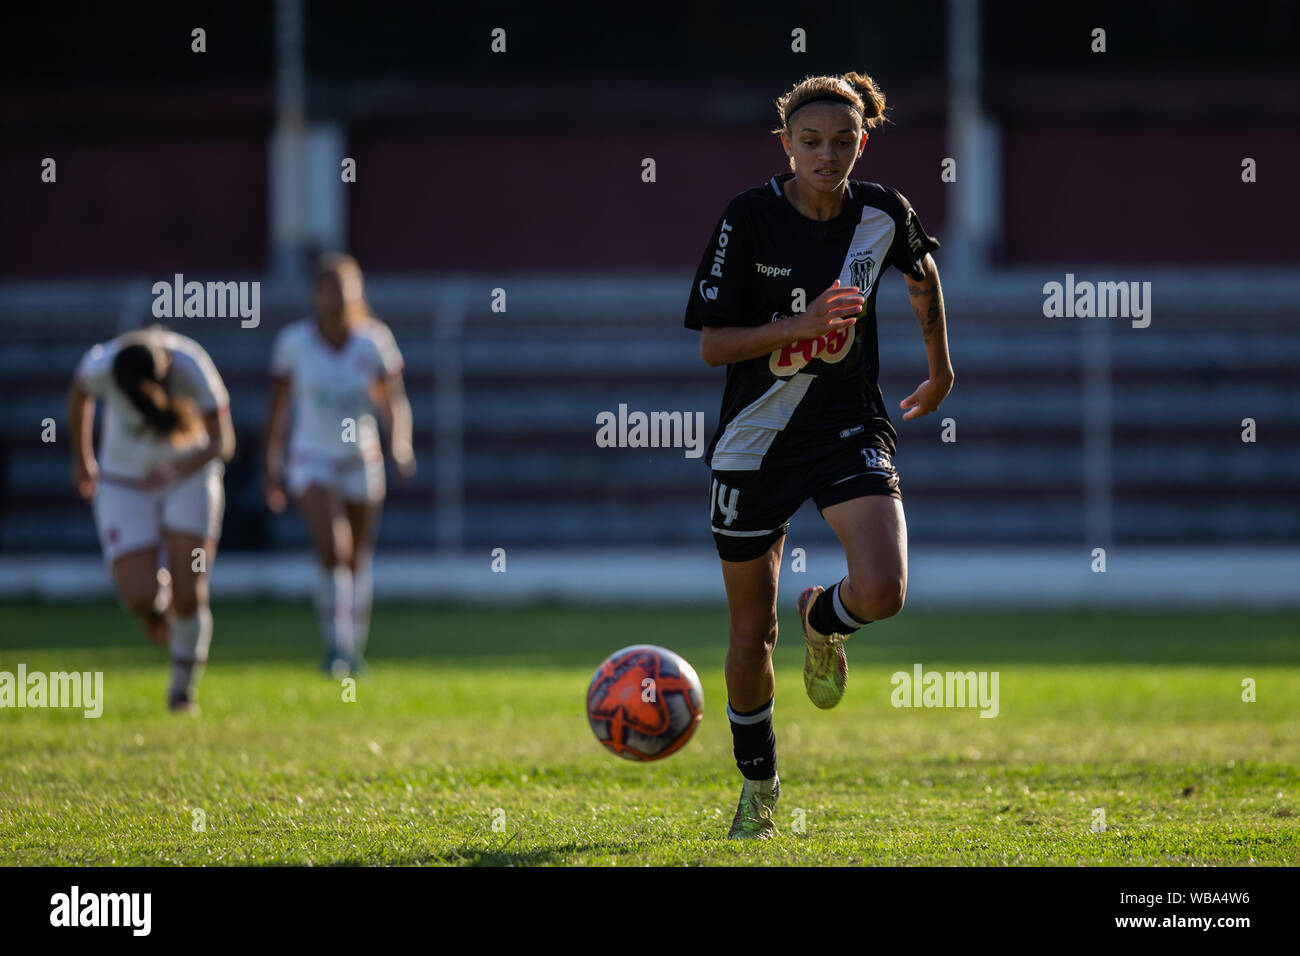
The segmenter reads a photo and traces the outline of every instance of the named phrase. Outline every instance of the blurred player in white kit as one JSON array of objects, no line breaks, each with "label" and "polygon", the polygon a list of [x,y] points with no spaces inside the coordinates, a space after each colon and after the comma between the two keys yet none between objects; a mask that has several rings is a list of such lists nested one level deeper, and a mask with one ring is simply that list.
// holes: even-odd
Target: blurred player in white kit
[{"label": "blurred player in white kit", "polygon": [[271,351],[271,383],[264,456],[266,501],[271,510],[281,512],[290,496],[295,500],[313,539],[320,571],[316,605],[325,648],[324,669],[338,677],[362,670],[372,602],[371,561],[386,488],[384,463],[376,410],[388,428],[390,453],[400,476],[406,480],[415,473],[411,413],[402,378],[403,361],[390,329],[373,315],[363,295],[362,272],[353,256],[328,253],[317,262],[313,299],[314,314],[281,328]]},{"label": "blurred player in white kit", "polygon": [[[213,629],[207,577],[215,557],[224,508],[223,466],[234,454],[234,435],[227,390],[209,355],[193,340],[158,325],[124,334],[90,349],[79,363],[69,393],[68,416],[72,444],[74,485],[84,500],[91,501],[102,550],[123,604],[141,619],[151,640],[169,646],[172,670],[167,703],[174,712],[197,712],[196,690],[207,656]],[[96,399],[105,406],[97,459],[91,443]],[[159,566],[159,550],[165,553],[166,567]]]}]

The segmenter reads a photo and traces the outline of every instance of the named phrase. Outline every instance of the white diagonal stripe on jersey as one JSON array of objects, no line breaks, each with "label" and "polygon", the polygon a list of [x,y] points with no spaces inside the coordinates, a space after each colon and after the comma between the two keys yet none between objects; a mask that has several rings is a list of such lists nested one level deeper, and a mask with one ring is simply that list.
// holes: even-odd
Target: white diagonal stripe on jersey
[{"label": "white diagonal stripe on jersey", "polygon": [[[883,270],[883,265],[893,241],[896,228],[893,218],[883,210],[870,206],[863,206],[862,218],[856,227],[843,263],[839,278],[842,285],[855,285],[851,264],[855,257],[865,250],[870,251],[875,265],[871,277],[871,285],[875,284]],[[864,296],[869,296],[870,287],[861,290]]]},{"label": "white diagonal stripe on jersey", "polygon": [[778,529],[773,529],[753,531],[741,531],[719,528],[715,526],[711,526],[714,533],[736,537],[757,537],[773,533]]},{"label": "white diagonal stripe on jersey", "polygon": [[789,422],[796,408],[805,396],[816,376],[800,371],[788,379],[777,380],[764,394],[743,409],[730,421],[716,445],[709,465],[715,471],[759,471],[762,460],[772,443]]}]

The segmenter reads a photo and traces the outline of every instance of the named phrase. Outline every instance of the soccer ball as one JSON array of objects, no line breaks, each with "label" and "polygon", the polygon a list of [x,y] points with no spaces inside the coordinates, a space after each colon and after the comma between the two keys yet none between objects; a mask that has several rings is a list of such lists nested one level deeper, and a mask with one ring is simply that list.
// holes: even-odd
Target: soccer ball
[{"label": "soccer ball", "polygon": [[691,738],[702,716],[703,698],[701,683],[693,667],[681,656],[664,648],[651,645],[637,645],[624,648],[609,656],[596,671],[587,691],[587,711],[589,722],[598,740],[613,753],[630,760],[643,761],[657,760],[676,752]]}]

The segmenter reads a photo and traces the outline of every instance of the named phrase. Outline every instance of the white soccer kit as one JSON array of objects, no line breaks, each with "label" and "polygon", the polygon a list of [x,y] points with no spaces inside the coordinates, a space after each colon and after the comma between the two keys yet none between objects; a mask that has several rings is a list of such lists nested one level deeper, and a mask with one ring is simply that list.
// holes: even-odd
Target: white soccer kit
[{"label": "white soccer kit", "polygon": [[291,379],[292,421],[285,466],[286,489],[296,498],[312,483],[337,490],[345,501],[379,503],[385,494],[383,455],[370,392],[375,382],[403,371],[403,360],[389,328],[377,319],[368,319],[351,327],[345,340],[337,349],[323,338],[313,317],[295,321],[279,331],[272,349],[271,372],[274,377]]},{"label": "white soccer kit", "polygon": [[218,539],[224,507],[223,462],[215,460],[187,476],[158,489],[142,488],[142,480],[149,473],[209,444],[206,427],[178,445],[153,430],[114,381],[111,365],[122,347],[133,344],[151,344],[164,348],[172,360],[164,385],[173,398],[191,398],[202,416],[228,408],[227,389],[206,351],[192,339],[165,329],[146,329],[125,334],[88,350],[77,367],[76,381],[86,393],[103,402],[104,409],[98,453],[99,473],[93,508],[104,557],[109,564],[127,553],[158,547],[162,532],[175,532],[203,538]]}]

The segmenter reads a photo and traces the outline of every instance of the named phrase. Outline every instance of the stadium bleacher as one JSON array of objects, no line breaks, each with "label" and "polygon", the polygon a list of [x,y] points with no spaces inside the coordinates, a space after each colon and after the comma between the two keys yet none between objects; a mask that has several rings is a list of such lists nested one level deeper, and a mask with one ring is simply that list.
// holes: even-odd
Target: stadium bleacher
[{"label": "stadium bleacher", "polygon": [[[956,388],[938,416],[902,425],[899,460],[912,540],[960,544],[1087,543],[1106,532],[1089,519],[1090,454],[1108,454],[1088,429],[1088,335],[1099,335],[1109,368],[1109,447],[1111,537],[1127,542],[1283,542],[1300,535],[1296,494],[1300,465],[1300,401],[1293,383],[1300,338],[1286,288],[1233,307],[1230,331],[1221,322],[1225,305],[1188,276],[1156,279],[1154,322],[1140,330],[1121,319],[1048,319],[1041,316],[1041,274],[978,286],[947,286]],[[700,362],[695,337],[680,326],[685,277],[613,277],[510,280],[505,314],[490,310],[492,281],[370,278],[367,293],[377,312],[392,326],[405,356],[421,471],[409,486],[392,479],[380,547],[453,550],[464,547],[711,546],[704,515],[708,469],[679,449],[599,448],[595,441],[597,412],[619,408],[703,413],[710,435],[716,421],[723,372]],[[63,393],[79,355],[90,345],[149,318],[140,283],[7,284],[0,291],[7,333],[0,345],[0,367],[14,411],[0,423],[0,550],[6,553],[95,551],[91,517],[69,485]],[[304,313],[305,298],[297,290],[267,285],[259,327],[244,329],[233,319],[187,319],[172,324],[206,346],[230,387],[240,450],[228,470],[225,551],[306,548],[306,530],[294,515],[273,516],[261,505],[259,448],[270,344],[278,327]],[[886,285],[879,299],[883,392],[892,408],[925,376],[920,340],[902,291]],[[815,516],[796,525],[806,540],[831,540]],[[58,443],[39,440],[44,418],[58,421]],[[945,417],[956,420],[956,442],[939,440]],[[1242,420],[1257,422],[1257,442],[1241,441]]]}]

